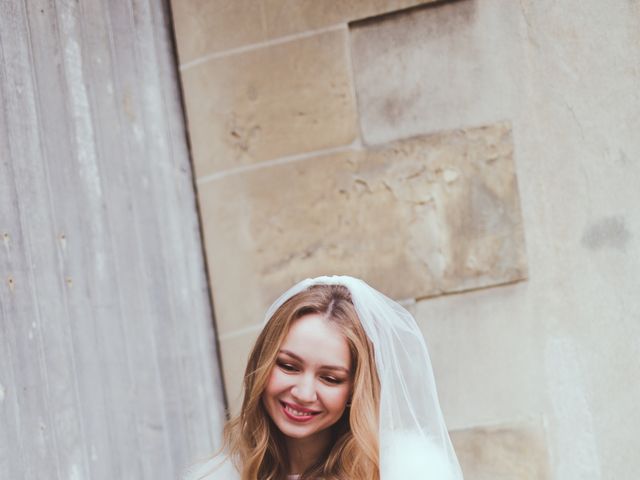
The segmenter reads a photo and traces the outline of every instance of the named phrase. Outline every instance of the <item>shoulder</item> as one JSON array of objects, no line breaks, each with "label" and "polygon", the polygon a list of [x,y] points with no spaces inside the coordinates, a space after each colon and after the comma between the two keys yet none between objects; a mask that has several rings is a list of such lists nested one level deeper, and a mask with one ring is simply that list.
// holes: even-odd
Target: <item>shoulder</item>
[{"label": "shoulder", "polygon": [[190,468],[184,476],[182,480],[234,480],[239,479],[239,474],[231,461],[227,456],[222,455],[218,455],[209,460],[195,465]]}]

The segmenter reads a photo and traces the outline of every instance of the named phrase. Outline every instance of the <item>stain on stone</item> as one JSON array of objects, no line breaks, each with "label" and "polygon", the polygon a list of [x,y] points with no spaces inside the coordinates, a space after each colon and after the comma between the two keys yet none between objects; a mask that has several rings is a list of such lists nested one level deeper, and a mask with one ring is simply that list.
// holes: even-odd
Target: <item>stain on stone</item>
[{"label": "stain on stone", "polygon": [[387,120],[390,125],[395,125],[406,116],[408,111],[419,101],[421,94],[420,89],[416,88],[412,90],[412,91],[400,96],[387,98],[382,104],[382,116],[387,119]]},{"label": "stain on stone", "polygon": [[251,102],[255,102],[258,98],[258,91],[257,87],[253,84],[250,84],[247,88],[247,97]]},{"label": "stain on stone", "polygon": [[[375,28],[382,23],[401,22],[410,26],[399,33],[409,33],[414,26],[434,37],[446,30],[452,31],[462,24],[471,24],[476,16],[477,4],[463,0],[441,0],[417,5],[348,23],[351,30],[359,28]],[[423,14],[433,15],[436,21],[428,24],[421,22]],[[402,38],[395,38],[399,40],[402,44]],[[455,4],[461,4],[456,8]]]},{"label": "stain on stone", "polygon": [[227,126],[230,138],[228,143],[235,151],[238,158],[250,152],[254,142],[260,134],[261,129],[260,125],[253,123],[253,119],[250,118],[245,121],[241,120],[234,114],[232,114],[227,121]]},{"label": "stain on stone", "polygon": [[632,162],[631,160],[624,150],[620,150],[619,153],[619,163],[624,166],[630,165]]},{"label": "stain on stone", "polygon": [[549,459],[543,426],[538,424],[511,423],[502,425],[490,426],[483,426],[450,432],[452,440],[462,468],[466,478],[483,479],[496,479],[517,478],[521,480],[541,480],[551,478]]},{"label": "stain on stone", "polygon": [[591,250],[601,250],[607,248],[611,248],[623,251],[632,236],[626,225],[624,218],[620,216],[607,216],[593,223],[586,228],[583,234],[581,241],[582,245]]}]

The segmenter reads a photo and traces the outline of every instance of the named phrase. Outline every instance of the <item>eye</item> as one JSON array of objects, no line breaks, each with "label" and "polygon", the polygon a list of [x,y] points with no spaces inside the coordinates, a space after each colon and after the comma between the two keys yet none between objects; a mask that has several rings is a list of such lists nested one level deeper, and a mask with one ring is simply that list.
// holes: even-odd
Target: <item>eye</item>
[{"label": "eye", "polygon": [[330,376],[324,376],[323,375],[322,380],[330,384],[337,385],[343,384],[345,381],[345,380],[338,378]]},{"label": "eye", "polygon": [[276,363],[277,364],[279,368],[286,372],[296,372],[299,370],[298,369],[295,365],[278,360]]}]

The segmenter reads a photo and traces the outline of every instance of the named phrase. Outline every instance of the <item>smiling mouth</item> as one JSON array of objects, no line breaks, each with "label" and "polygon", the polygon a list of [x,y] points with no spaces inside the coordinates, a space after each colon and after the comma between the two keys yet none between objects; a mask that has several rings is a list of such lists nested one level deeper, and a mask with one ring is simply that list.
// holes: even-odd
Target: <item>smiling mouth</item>
[{"label": "smiling mouth", "polygon": [[281,401],[280,403],[283,411],[286,416],[290,419],[297,422],[305,422],[310,420],[321,412],[318,412],[306,409],[301,409],[297,408],[290,404]]}]

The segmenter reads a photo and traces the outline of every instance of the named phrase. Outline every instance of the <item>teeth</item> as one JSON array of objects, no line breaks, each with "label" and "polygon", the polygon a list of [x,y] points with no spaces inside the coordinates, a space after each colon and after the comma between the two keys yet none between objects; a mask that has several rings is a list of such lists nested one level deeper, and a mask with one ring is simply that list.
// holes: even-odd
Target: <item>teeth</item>
[{"label": "teeth", "polygon": [[285,409],[290,413],[295,416],[308,416],[312,415],[311,413],[303,412],[298,411],[292,408],[288,405],[285,405]]}]

